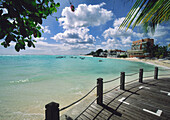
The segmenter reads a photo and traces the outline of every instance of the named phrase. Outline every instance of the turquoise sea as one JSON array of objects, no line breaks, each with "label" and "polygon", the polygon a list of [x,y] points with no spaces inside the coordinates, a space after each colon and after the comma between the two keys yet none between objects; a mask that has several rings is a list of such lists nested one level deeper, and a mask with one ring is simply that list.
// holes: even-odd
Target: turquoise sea
[{"label": "turquoise sea", "polygon": [[[137,62],[133,62],[115,59],[97,58],[89,57],[85,57],[85,59],[80,59],[81,56],[74,56],[72,59],[71,56],[65,56],[65,58],[55,58],[59,56],[53,55],[19,55],[17,56],[0,56],[0,120],[39,120],[44,119],[45,105],[52,101],[60,103],[60,107],[63,107],[73,102],[81,97],[97,84],[96,78],[102,77],[105,81],[113,79],[120,76],[120,72],[126,72],[126,74],[138,72],[140,67],[145,69],[143,70],[153,70],[155,66]],[[115,86],[119,84],[119,81],[118,81],[111,86]],[[100,59],[103,62],[99,62]]]}]

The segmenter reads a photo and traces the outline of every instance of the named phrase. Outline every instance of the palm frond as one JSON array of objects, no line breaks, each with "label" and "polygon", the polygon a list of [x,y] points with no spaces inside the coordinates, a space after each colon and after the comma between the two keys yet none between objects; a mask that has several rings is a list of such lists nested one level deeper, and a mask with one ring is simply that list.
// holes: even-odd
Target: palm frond
[{"label": "palm frond", "polygon": [[[126,27],[126,30],[128,30],[131,25],[132,25],[132,29],[134,29],[136,25],[143,24],[145,27],[150,26],[154,29],[155,29],[155,25],[156,27],[158,23],[159,24],[165,21],[169,21],[170,19],[170,0],[137,0],[124,20],[120,26],[119,25],[119,30],[121,30]],[[132,24],[133,23],[133,26]]]},{"label": "palm frond", "polygon": [[124,28],[128,22],[131,18],[132,16],[135,12],[139,5],[141,4],[142,0],[137,0],[133,6],[128,14],[125,19],[120,26],[119,29]]},{"label": "palm frond", "polygon": [[126,31],[127,29],[128,31],[128,29],[132,23],[134,19],[135,19],[139,12],[142,8],[147,0],[144,0],[140,7],[137,11],[133,18],[131,20],[128,24]]}]

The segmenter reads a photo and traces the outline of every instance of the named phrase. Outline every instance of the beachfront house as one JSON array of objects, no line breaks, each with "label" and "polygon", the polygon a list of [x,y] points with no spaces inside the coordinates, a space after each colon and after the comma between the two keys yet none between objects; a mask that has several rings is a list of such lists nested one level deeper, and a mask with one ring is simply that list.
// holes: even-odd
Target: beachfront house
[{"label": "beachfront house", "polygon": [[113,50],[109,49],[108,52],[108,57],[112,57],[116,58],[122,55],[126,55],[126,51],[124,51],[116,49]]},{"label": "beachfront house", "polygon": [[132,49],[127,51],[128,53],[128,57],[136,57],[141,58],[150,57],[151,56],[149,52],[147,52],[148,50],[147,51],[148,48],[153,46],[154,44],[154,39],[146,38],[147,39],[136,40],[138,41],[133,41],[131,48]]},{"label": "beachfront house", "polygon": [[107,57],[108,53],[105,51],[102,52],[98,55],[101,57]]}]

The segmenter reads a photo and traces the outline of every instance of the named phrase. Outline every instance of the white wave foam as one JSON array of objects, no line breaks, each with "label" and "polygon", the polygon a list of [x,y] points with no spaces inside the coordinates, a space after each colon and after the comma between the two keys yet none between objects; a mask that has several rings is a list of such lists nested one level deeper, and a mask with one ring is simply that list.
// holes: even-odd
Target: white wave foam
[{"label": "white wave foam", "polygon": [[74,87],[76,88],[71,88],[71,90],[79,90],[81,88],[78,87]]},{"label": "white wave foam", "polygon": [[82,95],[84,94],[80,91],[75,93],[77,95]]},{"label": "white wave foam", "polygon": [[13,83],[22,83],[29,82],[29,79],[28,78],[24,80],[11,81],[10,80],[11,85]]}]

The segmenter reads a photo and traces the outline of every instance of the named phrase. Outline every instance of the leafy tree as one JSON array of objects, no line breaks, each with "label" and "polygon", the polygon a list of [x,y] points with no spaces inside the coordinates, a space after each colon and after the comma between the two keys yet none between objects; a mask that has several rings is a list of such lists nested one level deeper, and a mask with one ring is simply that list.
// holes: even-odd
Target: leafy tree
[{"label": "leafy tree", "polygon": [[98,49],[96,52],[97,56],[99,56],[102,51],[103,53],[103,49]]},{"label": "leafy tree", "polygon": [[158,47],[158,45],[151,45],[150,41],[149,43],[148,41],[145,45],[144,49],[144,53],[149,53],[151,57],[154,57],[154,52],[157,51]]},{"label": "leafy tree", "polygon": [[146,43],[144,49],[145,47],[144,51],[145,53],[149,53],[151,57],[163,58],[168,56],[168,46],[162,46],[156,45],[152,45],[150,44],[152,43],[148,42]]},{"label": "leafy tree", "polygon": [[103,51],[107,53],[108,51],[107,50]]},{"label": "leafy tree", "polygon": [[150,44],[148,41],[144,50],[145,53],[149,53],[151,56],[152,57],[163,58],[168,56],[168,47],[166,46],[152,45],[154,46],[150,45]]},{"label": "leafy tree", "polygon": [[119,55],[116,57],[121,58],[127,58],[129,56],[125,55]]},{"label": "leafy tree", "polygon": [[[42,19],[46,19],[47,17],[48,16],[53,14],[51,13],[57,12],[57,8],[61,5],[59,3],[55,3],[54,0],[0,0],[0,40],[2,40],[1,45],[2,45],[6,48],[10,46],[11,41],[15,42],[15,49],[18,53],[21,49],[25,49],[26,46],[31,47],[35,47],[34,42],[37,42],[31,38],[33,37],[31,36],[37,37],[41,37],[41,31],[40,33],[41,28],[40,26],[42,23]],[[6,13],[2,12],[5,10],[9,11]]]},{"label": "leafy tree", "polygon": [[147,33],[147,27],[150,26],[153,33],[154,33],[155,29],[156,26],[161,23],[165,21],[169,21],[170,19],[170,0],[136,0],[135,4],[133,6],[124,20],[120,26],[119,29],[123,29],[127,24],[127,26],[126,30],[129,30],[128,29],[131,25],[133,23],[132,28],[133,30],[135,26],[142,23]]},{"label": "leafy tree", "polygon": [[96,52],[92,51],[91,52],[86,55],[94,55],[95,53]]},{"label": "leafy tree", "polygon": [[165,57],[168,55],[167,46],[162,46],[158,47],[159,58],[161,55],[163,59]]}]

